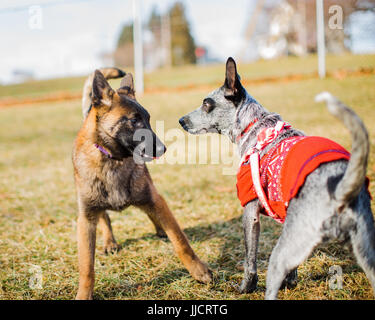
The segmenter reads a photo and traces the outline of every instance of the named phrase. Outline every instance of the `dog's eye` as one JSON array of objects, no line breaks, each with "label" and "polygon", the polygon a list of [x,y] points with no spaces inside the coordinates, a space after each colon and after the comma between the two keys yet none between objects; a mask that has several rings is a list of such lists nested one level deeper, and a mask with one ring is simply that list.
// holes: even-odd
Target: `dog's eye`
[{"label": "dog's eye", "polygon": [[204,101],[202,107],[203,111],[207,112],[205,113],[209,113],[214,109],[214,105],[213,105],[209,103]]},{"label": "dog's eye", "polygon": [[203,101],[202,107],[203,111],[205,111],[207,113],[211,112],[215,107],[215,101],[213,99],[209,98],[205,98]]},{"label": "dog's eye", "polygon": [[133,118],[131,120],[130,118],[130,122],[134,125],[137,124],[138,120],[139,119]]}]

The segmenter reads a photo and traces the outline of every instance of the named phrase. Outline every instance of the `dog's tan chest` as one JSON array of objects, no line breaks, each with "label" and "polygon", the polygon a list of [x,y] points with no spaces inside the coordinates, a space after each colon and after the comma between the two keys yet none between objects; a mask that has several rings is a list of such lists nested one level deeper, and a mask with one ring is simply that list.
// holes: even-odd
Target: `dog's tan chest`
[{"label": "dog's tan chest", "polygon": [[96,210],[103,210],[108,209],[117,211],[121,211],[131,205],[138,205],[148,201],[150,196],[149,179],[149,175],[146,167],[128,163],[121,164],[108,162],[99,169],[86,174],[80,176],[79,188],[83,189],[79,192],[86,207]]}]

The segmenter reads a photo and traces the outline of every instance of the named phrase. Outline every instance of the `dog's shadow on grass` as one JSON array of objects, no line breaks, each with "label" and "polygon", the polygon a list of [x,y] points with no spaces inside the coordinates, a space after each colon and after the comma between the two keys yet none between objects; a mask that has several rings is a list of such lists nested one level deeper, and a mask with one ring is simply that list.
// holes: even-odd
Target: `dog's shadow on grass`
[{"label": "dog's shadow on grass", "polygon": [[[193,246],[199,246],[199,243],[212,241],[217,243],[215,244],[216,248],[210,257],[201,257],[209,266],[214,272],[214,280],[211,286],[211,290],[222,290],[217,285],[223,281],[231,281],[232,276],[239,273],[238,264],[244,259],[243,233],[242,228],[242,215],[226,221],[220,221],[209,224],[202,224],[184,229],[184,232]],[[157,288],[161,286],[166,285],[189,275],[188,271],[184,267],[167,271],[157,275],[150,281],[143,283],[138,283],[129,291],[133,291],[137,287],[153,287]],[[122,250],[138,241],[151,240],[170,241],[166,238],[160,238],[154,233],[148,233],[140,237],[127,239],[120,243]]]},{"label": "dog's shadow on grass", "polygon": [[[117,283],[111,283],[111,285],[106,287],[101,291],[96,290],[94,293],[94,300],[102,300],[115,299],[117,298],[122,299],[127,298],[131,299],[138,295],[140,291],[144,290],[146,288],[153,288],[152,291],[158,290],[163,287],[179,279],[188,275],[188,271],[183,268],[177,268],[179,269],[170,270],[157,275],[149,281],[141,282],[143,281],[137,282],[126,283],[121,282]],[[162,291],[162,289],[159,290]]]},{"label": "dog's shadow on grass", "polygon": [[[211,288],[215,290],[216,285],[219,281],[223,281],[222,277],[218,281],[218,269],[221,274],[225,273],[225,279],[229,279],[232,275],[239,272],[236,268],[236,264],[243,259],[244,251],[242,243],[243,234],[242,229],[242,215],[227,221],[220,221],[209,224],[202,224],[184,229],[184,232],[192,244],[209,241],[216,238],[220,243],[219,255],[215,254],[211,259],[205,261],[214,272],[214,280]],[[174,282],[189,275],[188,271],[184,267],[172,270],[169,270],[157,275],[149,281],[142,283],[138,283],[130,285],[126,285],[126,296],[129,297],[136,295],[139,288],[152,287],[157,288]],[[135,243],[146,240],[156,241],[155,240],[170,242],[168,238],[160,237],[153,233],[147,233],[142,236],[137,238],[130,238],[120,243],[120,250],[123,250]],[[114,287],[108,292],[102,292],[102,298],[106,299],[111,298],[115,298],[119,290],[124,292],[125,287],[118,287],[116,291]]]}]

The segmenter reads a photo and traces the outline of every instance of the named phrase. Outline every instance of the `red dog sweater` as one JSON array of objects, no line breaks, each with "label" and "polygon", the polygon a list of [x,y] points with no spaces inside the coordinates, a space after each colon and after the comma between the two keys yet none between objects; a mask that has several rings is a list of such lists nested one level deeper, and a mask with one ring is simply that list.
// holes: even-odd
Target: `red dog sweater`
[{"label": "red dog sweater", "polygon": [[[261,213],[272,216],[277,222],[284,223],[289,202],[292,198],[296,196],[299,190],[304,183],[307,176],[317,168],[320,164],[337,160],[349,160],[351,154],[340,145],[326,138],[310,136],[298,136],[285,139],[272,148],[261,158],[259,166],[259,172],[261,185],[267,198],[268,203],[273,212]],[[242,206],[255,199],[258,198],[253,182],[249,158],[247,156],[241,164],[237,176],[237,194]]]}]

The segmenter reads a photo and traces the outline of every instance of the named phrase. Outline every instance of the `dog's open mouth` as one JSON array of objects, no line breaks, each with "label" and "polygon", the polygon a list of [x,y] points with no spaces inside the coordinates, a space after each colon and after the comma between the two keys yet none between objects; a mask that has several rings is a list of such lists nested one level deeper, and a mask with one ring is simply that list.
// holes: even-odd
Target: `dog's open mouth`
[{"label": "dog's open mouth", "polygon": [[133,153],[133,157],[136,162],[150,162],[154,160],[156,160],[160,158],[160,156],[152,156],[147,154],[143,151],[137,153],[135,152]]},{"label": "dog's open mouth", "polygon": [[142,152],[141,153],[137,155],[137,157],[142,159],[145,162],[149,162],[154,160],[154,157],[146,154],[147,153]]},{"label": "dog's open mouth", "polygon": [[191,134],[203,134],[209,132],[206,128],[198,129],[194,129],[190,128],[185,125],[182,125],[182,128],[186,131]]},{"label": "dog's open mouth", "polygon": [[213,128],[209,129],[205,128],[197,129],[193,129],[185,128],[184,126],[184,128],[188,133],[196,135],[200,134],[213,133],[219,133],[219,131],[217,129]]}]

